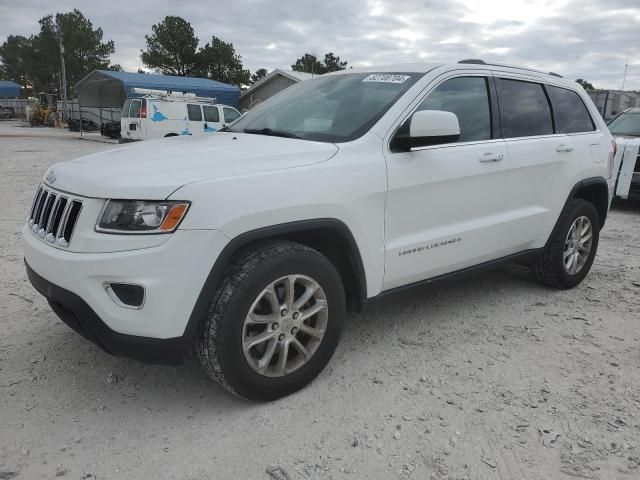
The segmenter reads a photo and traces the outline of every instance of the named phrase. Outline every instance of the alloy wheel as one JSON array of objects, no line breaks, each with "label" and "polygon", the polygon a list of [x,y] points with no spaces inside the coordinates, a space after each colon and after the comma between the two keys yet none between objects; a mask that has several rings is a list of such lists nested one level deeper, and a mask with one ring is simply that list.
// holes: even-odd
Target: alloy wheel
[{"label": "alloy wheel", "polygon": [[593,239],[593,227],[588,217],[584,216],[579,216],[573,223],[567,235],[564,248],[563,257],[563,264],[566,272],[571,275],[575,275],[583,269],[588,259],[591,252]]},{"label": "alloy wheel", "polygon": [[289,275],[278,279],[266,286],[253,302],[244,321],[242,342],[245,358],[256,372],[269,377],[281,377],[287,375],[301,367],[314,355],[321,343],[326,330],[328,319],[328,306],[325,293],[319,284],[310,277],[302,275]]}]

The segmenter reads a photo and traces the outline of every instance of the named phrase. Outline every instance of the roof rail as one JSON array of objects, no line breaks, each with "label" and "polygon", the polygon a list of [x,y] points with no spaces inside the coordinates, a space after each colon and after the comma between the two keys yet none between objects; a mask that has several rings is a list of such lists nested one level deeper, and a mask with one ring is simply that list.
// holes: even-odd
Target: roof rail
[{"label": "roof rail", "polygon": [[155,98],[172,102],[184,102],[188,101],[204,103],[210,103],[217,104],[217,97],[206,97],[198,96],[193,93],[187,92],[176,92],[168,90],[147,89],[135,87],[131,89],[133,94],[140,95],[146,98]]},{"label": "roof rail", "polygon": [[475,64],[491,66],[498,66],[503,67],[512,68],[534,72],[539,73],[551,75],[559,78],[563,78],[562,76],[554,72],[546,72],[526,67],[497,63],[488,63],[481,59],[465,59],[458,61],[458,64]]},{"label": "roof rail", "polygon": [[480,59],[465,59],[458,61],[458,64],[481,64],[486,65],[486,63],[484,60]]}]

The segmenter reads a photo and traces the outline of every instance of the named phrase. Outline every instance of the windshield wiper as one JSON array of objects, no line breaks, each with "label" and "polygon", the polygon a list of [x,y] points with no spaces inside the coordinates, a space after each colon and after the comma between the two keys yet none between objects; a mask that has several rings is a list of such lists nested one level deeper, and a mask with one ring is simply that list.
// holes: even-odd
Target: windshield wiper
[{"label": "windshield wiper", "polygon": [[250,134],[257,134],[261,135],[274,136],[287,138],[300,139],[301,137],[292,133],[285,131],[280,130],[276,130],[269,128],[263,128],[261,129],[244,129],[243,132]]}]

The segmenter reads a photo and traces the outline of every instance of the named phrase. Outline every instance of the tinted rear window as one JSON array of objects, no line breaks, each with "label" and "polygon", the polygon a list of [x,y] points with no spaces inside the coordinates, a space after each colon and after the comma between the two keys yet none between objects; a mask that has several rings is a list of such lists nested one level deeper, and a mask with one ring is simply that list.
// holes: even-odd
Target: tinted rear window
[{"label": "tinted rear window", "polygon": [[129,118],[139,118],[140,116],[141,105],[141,101],[139,100],[132,100],[131,103]]},{"label": "tinted rear window", "polygon": [[218,107],[214,106],[203,106],[205,121],[210,122],[219,122],[219,114]]},{"label": "tinted rear window", "polygon": [[191,121],[202,121],[202,113],[200,105],[187,104],[188,115],[188,119]]},{"label": "tinted rear window", "polygon": [[122,108],[121,115],[121,117],[125,117],[125,118],[129,117],[129,112],[131,101],[130,99],[127,99],[124,104]]},{"label": "tinted rear window", "polygon": [[552,134],[553,130],[551,111],[546,95],[541,84],[516,80],[498,79],[498,88],[502,130],[503,137],[508,138]]},{"label": "tinted rear window", "polygon": [[551,100],[556,126],[556,133],[572,133],[587,132],[595,130],[592,120],[584,103],[578,94],[570,90],[552,86],[547,86],[547,91]]}]

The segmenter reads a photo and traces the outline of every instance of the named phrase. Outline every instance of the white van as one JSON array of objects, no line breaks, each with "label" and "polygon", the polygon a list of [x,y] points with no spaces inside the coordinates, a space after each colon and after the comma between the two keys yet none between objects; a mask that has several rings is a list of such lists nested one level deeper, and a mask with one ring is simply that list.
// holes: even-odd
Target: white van
[{"label": "white van", "polygon": [[128,99],[124,103],[121,115],[121,137],[123,141],[153,139],[183,135],[199,135],[216,131],[240,117],[240,113],[233,107],[215,104],[215,99],[198,97],[188,94],[178,94],[162,92],[160,95],[155,93],[145,95],[140,98]]}]

